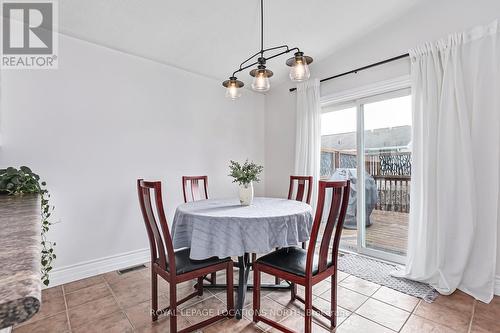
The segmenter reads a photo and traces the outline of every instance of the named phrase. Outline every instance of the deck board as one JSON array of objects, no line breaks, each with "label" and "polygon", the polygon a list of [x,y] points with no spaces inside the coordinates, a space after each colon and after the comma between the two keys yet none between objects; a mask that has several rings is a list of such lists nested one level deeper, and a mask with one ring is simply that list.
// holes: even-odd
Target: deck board
[{"label": "deck board", "polygon": [[[404,213],[378,210],[374,210],[371,215],[372,226],[367,227],[366,234],[366,246],[369,248],[385,251],[401,255],[406,255],[408,227],[408,214]],[[342,245],[346,245],[351,247],[355,247],[357,243],[357,230],[352,230],[344,229],[342,233]]]}]

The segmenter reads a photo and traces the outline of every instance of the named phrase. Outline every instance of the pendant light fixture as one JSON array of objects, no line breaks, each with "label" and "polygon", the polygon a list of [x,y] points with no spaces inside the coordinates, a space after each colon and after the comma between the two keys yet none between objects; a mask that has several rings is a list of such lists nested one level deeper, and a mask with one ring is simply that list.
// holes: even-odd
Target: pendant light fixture
[{"label": "pendant light fixture", "polygon": [[[290,48],[286,45],[283,45],[264,49],[263,36],[263,0],[260,0],[261,12],[261,40],[260,51],[256,53],[240,64],[239,68],[233,72],[232,76],[221,84],[226,88],[226,97],[235,100],[241,96],[241,89],[245,84],[238,80],[236,74],[251,67],[257,66],[248,73],[254,78],[251,86],[254,91],[261,92],[266,92],[270,90],[270,82],[269,78],[273,76],[273,72],[266,68],[266,61],[287,53],[294,51],[294,57],[290,58],[286,61],[286,65],[290,66],[290,71],[289,76],[292,81],[299,82],[307,80],[310,76],[309,65],[313,60],[310,56],[306,56],[298,47]],[[274,54],[270,53],[272,50]]]}]

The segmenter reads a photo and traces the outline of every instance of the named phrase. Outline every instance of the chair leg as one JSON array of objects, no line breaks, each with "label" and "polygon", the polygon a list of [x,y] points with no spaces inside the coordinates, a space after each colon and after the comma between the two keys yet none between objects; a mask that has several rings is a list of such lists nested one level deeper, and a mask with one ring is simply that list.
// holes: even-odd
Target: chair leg
[{"label": "chair leg", "polygon": [[177,332],[177,306],[176,287],[176,283],[172,281],[169,281],[170,293],[169,295],[170,301],[169,318],[170,316],[170,332]]},{"label": "chair leg", "polygon": [[157,321],[158,317],[158,278],[157,274],[154,270],[154,268],[151,268],[151,286],[152,306],[152,312],[151,310],[152,317],[152,321]]},{"label": "chair leg", "polygon": [[291,301],[295,301],[296,300],[297,292],[297,284],[293,283],[292,282],[291,291]]},{"label": "chair leg", "polygon": [[305,290],[305,328],[304,333],[311,333],[312,331],[312,316],[313,312],[312,305],[312,286],[310,283],[306,283]]},{"label": "chair leg", "polygon": [[258,266],[258,264],[254,264],[253,279],[253,320],[256,324],[259,320],[258,315],[260,312],[260,272]]},{"label": "chair leg", "polygon": [[210,277],[211,281],[211,284],[214,285],[216,284],[216,278],[217,280],[216,276],[216,272],[212,273],[211,274],[211,279]]},{"label": "chair leg", "polygon": [[335,272],[335,273],[331,278],[331,315],[330,313],[331,319],[331,324],[332,328],[335,328],[337,323],[337,272]]},{"label": "chair leg", "polygon": [[198,277],[197,282],[197,288],[198,296],[202,296],[203,294],[203,279],[205,278],[201,277]]},{"label": "chair leg", "polygon": [[227,299],[227,308],[228,314],[231,318],[232,317],[234,313],[234,296],[233,275],[233,263],[229,261],[226,271],[226,281],[227,289],[226,287]]}]

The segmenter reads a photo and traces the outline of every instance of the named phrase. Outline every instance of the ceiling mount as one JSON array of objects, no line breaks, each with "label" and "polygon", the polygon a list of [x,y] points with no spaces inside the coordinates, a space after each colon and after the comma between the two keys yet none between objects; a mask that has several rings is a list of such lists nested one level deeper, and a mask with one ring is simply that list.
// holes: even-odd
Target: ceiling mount
[{"label": "ceiling mount", "polygon": [[[259,92],[267,92],[270,88],[269,78],[274,74],[271,70],[267,69],[265,64],[269,60],[290,52],[294,51],[294,57],[290,58],[286,61],[286,65],[291,67],[289,76],[292,81],[299,82],[306,80],[310,77],[310,72],[308,66],[313,60],[310,56],[305,56],[298,47],[289,48],[288,45],[283,45],[264,49],[264,43],[263,38],[264,34],[263,17],[263,0],[260,0],[261,12],[261,30],[260,51],[259,51],[241,63],[238,69],[233,72],[229,79],[223,82],[223,86],[227,88],[225,96],[234,100],[241,96],[240,88],[244,86],[243,82],[236,79],[236,74],[244,70],[257,65],[249,74],[254,78],[252,85],[252,89]],[[254,59],[258,57],[256,61]]]}]

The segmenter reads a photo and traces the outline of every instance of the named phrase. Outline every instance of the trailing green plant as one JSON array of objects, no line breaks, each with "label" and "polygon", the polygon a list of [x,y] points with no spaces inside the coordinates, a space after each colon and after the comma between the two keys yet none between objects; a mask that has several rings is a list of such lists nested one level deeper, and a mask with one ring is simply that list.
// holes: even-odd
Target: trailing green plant
[{"label": "trailing green plant", "polygon": [[231,159],[229,167],[230,171],[229,177],[230,176],[234,178],[233,182],[239,183],[239,185],[243,185],[248,184],[252,182],[258,182],[260,181],[259,177],[263,170],[263,166],[258,165],[253,162],[249,162],[248,159],[242,164],[241,164],[232,160]]},{"label": "trailing green plant", "polygon": [[31,169],[25,166],[22,166],[18,169],[11,167],[4,169],[0,169],[0,193],[5,193],[9,195],[36,194],[40,194],[41,200],[41,243],[42,247],[41,256],[41,279],[44,284],[48,286],[50,282],[49,278],[49,274],[52,269],[52,264],[56,257],[54,250],[56,243],[47,240],[47,234],[51,225],[50,217],[54,207],[49,204],[50,195],[46,187],[46,182],[40,181],[40,177],[31,171]]}]

